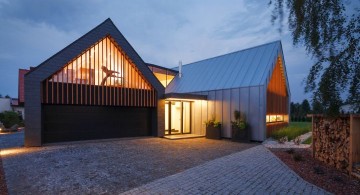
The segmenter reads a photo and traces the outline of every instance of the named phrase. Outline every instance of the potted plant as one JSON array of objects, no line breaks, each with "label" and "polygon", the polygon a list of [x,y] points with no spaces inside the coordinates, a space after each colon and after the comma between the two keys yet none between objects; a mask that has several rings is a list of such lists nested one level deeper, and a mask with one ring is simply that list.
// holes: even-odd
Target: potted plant
[{"label": "potted plant", "polygon": [[220,122],[215,120],[215,118],[212,119],[207,121],[205,121],[206,129],[206,138],[211,139],[221,139],[221,124]]},{"label": "potted plant", "polygon": [[235,121],[231,121],[232,131],[232,141],[249,142],[251,138],[251,133],[248,125],[246,121],[246,117],[245,114],[241,114],[237,109],[236,111],[235,109],[234,114]]}]

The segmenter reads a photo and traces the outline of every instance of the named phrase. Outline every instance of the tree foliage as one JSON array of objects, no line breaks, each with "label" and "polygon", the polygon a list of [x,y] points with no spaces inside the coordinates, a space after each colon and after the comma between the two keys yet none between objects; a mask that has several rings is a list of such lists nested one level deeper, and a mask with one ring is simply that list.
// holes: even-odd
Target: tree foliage
[{"label": "tree foliage", "polygon": [[300,105],[300,103],[296,103],[292,102],[290,103],[291,121],[307,121],[310,119],[305,115],[312,113],[311,108],[311,107],[308,100],[304,99]]},{"label": "tree foliage", "polygon": [[340,106],[345,102],[354,105],[355,109],[360,111],[360,5],[360,1],[322,0],[270,0],[270,4],[274,7],[273,11],[272,22],[282,24],[285,13],[288,13],[288,26],[292,36],[294,45],[301,45],[305,46],[306,50],[316,61],[312,66],[308,75],[305,79],[305,92],[311,92],[313,95],[313,102],[320,104],[324,112],[331,115],[338,114]]},{"label": "tree foliage", "polygon": [[19,124],[21,121],[18,113],[13,111],[5,111],[1,113],[0,114],[0,120],[6,128],[10,128],[12,126],[16,124]]}]

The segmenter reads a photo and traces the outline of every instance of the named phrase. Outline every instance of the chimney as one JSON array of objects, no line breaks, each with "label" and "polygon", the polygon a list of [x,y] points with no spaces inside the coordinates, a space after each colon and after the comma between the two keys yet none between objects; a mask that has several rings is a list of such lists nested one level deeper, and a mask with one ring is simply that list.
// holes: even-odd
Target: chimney
[{"label": "chimney", "polygon": [[179,64],[179,78],[183,77],[182,76],[182,62],[180,59]]}]

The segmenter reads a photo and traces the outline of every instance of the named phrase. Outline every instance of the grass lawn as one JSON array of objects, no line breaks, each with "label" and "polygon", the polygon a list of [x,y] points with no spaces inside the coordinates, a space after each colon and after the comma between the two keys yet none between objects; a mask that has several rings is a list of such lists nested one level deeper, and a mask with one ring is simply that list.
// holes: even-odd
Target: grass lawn
[{"label": "grass lawn", "polygon": [[282,128],[279,130],[272,133],[271,136],[272,137],[275,139],[279,139],[282,137],[287,136],[289,140],[292,140],[298,136],[299,136],[306,133],[311,131],[311,122],[291,122],[288,127]]},{"label": "grass lawn", "polygon": [[303,144],[311,144],[312,142],[312,136],[310,136],[310,137],[305,140],[304,140]]}]

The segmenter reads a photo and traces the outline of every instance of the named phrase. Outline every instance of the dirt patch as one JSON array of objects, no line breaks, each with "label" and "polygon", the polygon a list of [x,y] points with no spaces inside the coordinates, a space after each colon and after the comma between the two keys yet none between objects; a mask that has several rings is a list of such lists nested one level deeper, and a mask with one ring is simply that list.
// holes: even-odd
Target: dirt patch
[{"label": "dirt patch", "polygon": [[336,169],[325,164],[317,160],[312,157],[311,149],[295,149],[289,152],[289,149],[270,149],[273,153],[295,172],[300,176],[307,181],[332,193],[337,194],[348,194],[346,195],[355,194],[359,194],[360,190],[360,181],[354,178],[351,178],[347,175],[341,172]]}]

